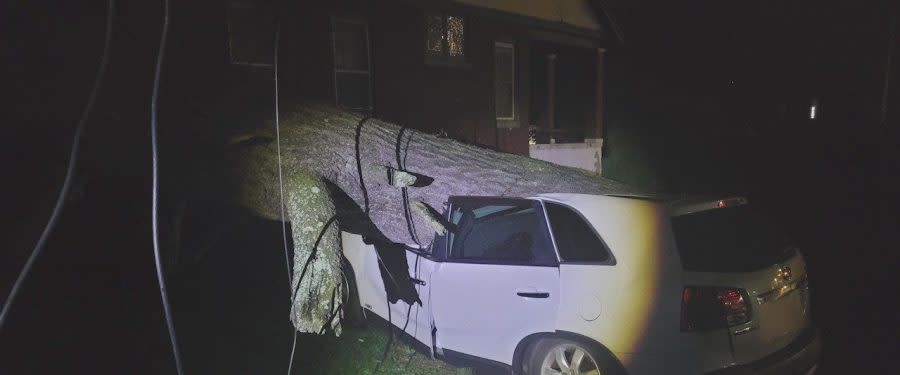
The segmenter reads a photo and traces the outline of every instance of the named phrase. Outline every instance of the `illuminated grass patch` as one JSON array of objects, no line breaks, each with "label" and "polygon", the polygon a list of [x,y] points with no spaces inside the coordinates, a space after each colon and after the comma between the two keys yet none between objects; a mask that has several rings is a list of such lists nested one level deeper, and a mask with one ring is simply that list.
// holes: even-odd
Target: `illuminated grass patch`
[{"label": "illuminated grass patch", "polygon": [[432,360],[425,354],[416,351],[402,340],[394,338],[385,357],[385,350],[390,340],[390,332],[384,327],[370,325],[366,328],[347,328],[339,339],[332,336],[318,336],[303,334],[298,337],[297,357],[295,359],[295,369],[304,374],[377,374],[381,374],[464,375],[472,374],[471,369],[455,367],[440,360]]}]

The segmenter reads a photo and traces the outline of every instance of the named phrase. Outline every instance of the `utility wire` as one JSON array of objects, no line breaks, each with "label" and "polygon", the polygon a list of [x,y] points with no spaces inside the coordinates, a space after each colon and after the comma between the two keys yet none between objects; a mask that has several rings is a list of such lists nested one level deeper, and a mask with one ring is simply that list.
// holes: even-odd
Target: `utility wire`
[{"label": "utility wire", "polygon": [[[404,212],[404,216],[407,224],[407,228],[411,238],[421,250],[422,246],[419,240],[416,231],[410,208],[407,186],[401,187],[402,200],[402,204]],[[397,165],[397,170],[406,171],[405,157],[408,153],[401,158],[401,149],[404,132],[407,129],[404,125],[398,132],[395,149],[395,153]],[[407,139],[408,140],[412,139],[410,135]]]},{"label": "utility wire", "polygon": [[42,252],[49,236],[55,227],[70,190],[77,160],[81,137],[89,114],[93,107],[104,75],[107,67],[112,31],[112,20],[114,12],[115,0],[108,0],[104,46],[100,64],[89,95],[87,103],[76,126],[66,173],[61,189],[50,217],[34,248],[18,276],[6,300],[0,313],[0,332],[1,332],[12,305],[35,262]]},{"label": "utility wire", "polygon": [[287,238],[287,232],[285,216],[282,165],[282,160],[280,146],[279,96],[278,71],[278,60],[280,27],[280,17],[277,16],[274,40],[273,65],[274,73],[274,116],[276,132],[276,142],[278,174],[279,194],[280,199],[279,203],[282,234],[285,262],[287,268],[289,287],[290,288],[292,274],[288,247]]},{"label": "utility wire", "polygon": [[[368,193],[362,172],[360,144],[363,125],[371,118],[367,116],[359,120],[356,128],[355,139],[355,156],[360,188],[363,194],[364,202],[364,212],[368,218],[370,210]],[[386,360],[393,342],[395,333],[395,327],[392,321],[392,313],[390,300],[387,295],[386,289],[386,300],[388,319],[388,327],[390,331],[390,336],[381,359],[373,372],[379,374],[382,365]],[[421,246],[415,234],[408,207],[408,197],[406,193],[406,187],[402,188],[404,209],[409,232],[411,236],[421,249]],[[405,170],[400,151],[403,134],[406,128],[402,127],[398,134],[396,148],[396,157],[399,170]],[[393,283],[399,293],[400,287],[387,264],[383,260],[377,249],[375,249],[377,258]],[[412,305],[410,301],[403,330],[405,332],[409,321]],[[416,288],[416,294],[418,299],[418,291]]]},{"label": "utility wire", "polygon": [[[278,86],[277,82],[278,76],[278,44],[280,28],[280,19],[276,19],[276,24],[274,54],[273,68],[275,72],[275,114],[279,183],[279,189],[281,200],[281,215],[286,264],[288,260],[286,230],[284,216],[283,191],[280,146],[280,128],[278,118]],[[362,172],[361,162],[360,141],[363,124],[371,118],[364,117],[357,123],[355,142],[356,165],[359,179],[359,183],[364,199],[364,212],[367,217],[370,213],[369,198]],[[291,300],[292,304],[295,302],[300,285],[309,265],[315,258],[318,249],[318,245],[327,229],[336,219],[334,214],[323,226],[303,267],[296,287],[292,287]],[[292,372],[296,346],[297,333],[294,329],[293,341],[288,368],[288,375]],[[376,255],[395,287],[399,290],[399,285],[388,267],[376,250]],[[398,136],[396,153],[398,164],[398,168],[402,169],[400,154],[400,145],[403,133],[402,129]],[[328,320],[319,332],[321,334],[325,328],[334,318],[334,314],[343,307],[341,303],[332,313]],[[393,327],[391,323],[391,313],[390,302],[387,301],[388,322],[391,327],[391,342],[393,338]],[[412,304],[410,304],[403,330],[405,331],[409,321]],[[405,206],[407,221],[410,222],[408,207]],[[404,188],[404,203],[408,205],[408,199]],[[390,340],[385,349],[385,358],[391,344]],[[410,234],[418,242],[413,229],[410,229]],[[293,277],[291,271],[288,267],[289,277]],[[375,372],[380,369],[380,364]]]},{"label": "utility wire", "polygon": [[[276,135],[277,167],[278,177],[280,215],[283,247],[285,262],[288,278],[288,286],[290,292],[292,289],[292,280],[293,276],[288,247],[287,238],[287,225],[285,217],[282,163],[280,144],[280,121],[279,98],[279,82],[278,57],[280,37],[280,11],[276,15],[276,20],[273,47],[273,69],[274,91],[274,116]],[[297,330],[292,327],[293,337],[287,373],[290,375],[292,372],[297,340]],[[295,304],[294,295],[292,291],[291,296],[291,304]],[[301,273],[301,280],[298,280],[298,289],[303,277]],[[315,254],[315,247],[312,253]]]},{"label": "utility wire", "polygon": [[158,118],[157,106],[162,66],[164,59],[169,23],[169,0],[164,0],[164,9],[162,29],[159,49],[156,62],[151,101],[151,111],[150,116],[152,156],[152,228],[154,257],[157,277],[169,335],[178,375],[183,375],[183,370],[178,346],[176,333],[171,311],[165,280],[163,273],[159,244],[158,223],[158,198],[159,194],[158,157],[158,142],[157,138]]}]

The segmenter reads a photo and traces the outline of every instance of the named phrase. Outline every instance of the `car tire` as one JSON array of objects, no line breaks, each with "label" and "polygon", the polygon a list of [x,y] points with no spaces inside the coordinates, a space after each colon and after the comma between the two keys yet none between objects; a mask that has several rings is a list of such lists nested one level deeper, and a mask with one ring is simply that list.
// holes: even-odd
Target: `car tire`
[{"label": "car tire", "polygon": [[[526,375],[561,374],[577,374],[618,375],[623,374],[620,365],[597,344],[588,345],[582,342],[567,339],[552,337],[540,338],[531,345],[523,360],[522,373]],[[571,369],[577,370],[574,372],[566,372]]]}]

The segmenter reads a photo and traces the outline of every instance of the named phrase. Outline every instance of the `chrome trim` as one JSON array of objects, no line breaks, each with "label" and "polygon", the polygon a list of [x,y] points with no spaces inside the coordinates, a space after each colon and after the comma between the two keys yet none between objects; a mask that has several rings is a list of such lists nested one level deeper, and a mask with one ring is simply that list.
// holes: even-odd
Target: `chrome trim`
[{"label": "chrome trim", "polygon": [[758,326],[749,326],[735,331],[732,333],[736,336],[741,335],[749,332],[758,328]]},{"label": "chrome trim", "polygon": [[783,298],[792,292],[799,289],[808,289],[808,284],[806,276],[805,276],[795,282],[782,285],[782,286],[757,295],[756,297],[758,304],[762,304]]},{"label": "chrome trim", "polygon": [[562,259],[558,249],[557,243],[550,222],[546,205],[543,199],[535,199],[540,203],[543,213],[545,220],[545,225],[550,235],[554,250],[555,254],[556,254],[558,263],[562,263]]}]

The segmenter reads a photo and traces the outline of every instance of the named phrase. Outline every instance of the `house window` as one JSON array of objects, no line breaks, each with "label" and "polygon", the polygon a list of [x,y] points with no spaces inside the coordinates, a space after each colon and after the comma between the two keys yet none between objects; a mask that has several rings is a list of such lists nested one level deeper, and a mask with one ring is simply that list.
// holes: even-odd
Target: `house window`
[{"label": "house window", "polygon": [[494,50],[494,58],[495,68],[494,72],[495,90],[495,111],[497,120],[515,120],[515,54],[514,45],[510,43],[496,42]]},{"label": "house window", "polygon": [[356,20],[334,19],[332,23],[333,33],[333,68],[335,101],[338,106],[349,109],[367,112],[372,110],[372,81],[371,64],[369,56],[369,40],[368,25],[364,22]]},{"label": "house window", "polygon": [[465,19],[459,16],[440,14],[425,14],[425,56],[427,61],[436,62],[460,62],[465,61],[466,24]]},{"label": "house window", "polygon": [[244,0],[229,0],[227,4],[226,12],[228,41],[228,51],[230,62],[233,64],[270,67],[273,63],[274,19],[274,13],[271,5],[260,1]]}]

